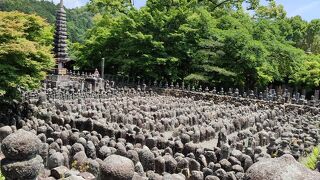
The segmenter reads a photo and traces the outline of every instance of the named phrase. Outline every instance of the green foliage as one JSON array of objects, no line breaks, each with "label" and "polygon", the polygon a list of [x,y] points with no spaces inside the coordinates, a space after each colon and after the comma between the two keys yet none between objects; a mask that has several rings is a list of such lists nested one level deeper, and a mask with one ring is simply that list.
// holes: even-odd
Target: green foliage
[{"label": "green foliage", "polygon": [[[266,6],[260,5],[258,0],[247,1],[241,0],[161,0],[148,0],[146,7],[136,9],[130,5],[129,0],[92,0],[88,8],[97,14],[94,19],[94,26],[86,34],[86,42],[73,45],[78,65],[86,69],[93,69],[100,65],[101,57],[106,59],[106,72],[113,74],[128,74],[132,76],[141,76],[145,78],[172,81],[188,81],[194,83],[204,83],[210,85],[233,86],[251,88],[255,86],[264,87],[271,84],[289,84],[295,86],[314,88],[319,87],[318,68],[319,61],[317,57],[312,60],[306,60],[305,52],[310,49],[313,54],[317,54],[320,48],[319,22],[315,20],[309,23],[298,17],[287,18],[283,6],[276,4],[274,0],[269,0]],[[247,9],[254,10],[254,16],[249,15],[243,8],[243,2],[247,3]]]},{"label": "green foliage", "polygon": [[92,21],[93,13],[89,12],[86,6],[83,7],[74,9],[66,9],[67,15],[67,23],[68,37],[70,41],[74,43],[76,42],[80,42],[80,43],[84,41],[84,35],[88,29],[92,27]]},{"label": "green foliage", "polygon": [[50,23],[54,23],[55,19],[55,13],[56,9],[55,5],[48,1],[25,0],[1,0],[0,3],[0,11],[18,11],[23,12],[29,14],[35,13],[44,18]]},{"label": "green foliage", "polygon": [[255,15],[260,18],[273,19],[282,19],[286,17],[286,13],[284,9],[283,5],[277,5],[275,1],[273,0],[269,0],[269,4],[266,6],[258,6],[257,10],[256,8],[256,13]]},{"label": "green foliage", "polygon": [[294,46],[303,50],[306,52],[314,54],[320,54],[320,19],[315,19],[310,22],[309,23],[305,21],[299,16],[296,16],[285,20],[289,23],[290,27],[289,27],[287,36],[287,40],[292,41]]},{"label": "green foliage", "polygon": [[46,71],[51,69],[54,64],[53,58],[51,52],[52,36],[52,27],[44,21],[41,17],[34,15],[29,15],[17,12],[0,12],[0,67],[0,96],[14,96],[17,92],[17,88],[33,89],[39,87],[40,81],[44,79],[46,75]]},{"label": "green foliage", "polygon": [[[138,10],[126,5],[126,1],[112,2],[122,8],[116,13],[111,14],[107,11],[97,19],[94,27],[87,34],[88,39],[84,45],[79,45],[79,64],[94,68],[97,65],[102,57],[106,57],[106,72],[117,73],[125,73],[133,75],[142,75],[147,78],[171,80],[181,80],[187,77],[187,81],[197,77],[207,82],[213,82],[216,75],[222,78],[236,75],[230,71],[219,66],[219,58],[224,54],[222,50],[222,38],[219,42],[219,33],[221,34],[216,27],[218,23],[213,14],[208,11],[206,4],[198,3],[195,1],[161,1],[149,0],[146,7]],[[105,0],[103,1],[93,1],[93,4],[99,2],[104,2],[104,5],[110,1]],[[198,71],[201,71],[201,78]]]},{"label": "green foliage", "polygon": [[320,152],[319,147],[320,149],[319,145],[318,147],[315,147],[312,152],[312,153],[307,156],[309,157],[304,158],[306,159],[301,160],[301,163],[306,167],[312,170],[315,170],[316,168],[317,163],[320,159],[319,160]]},{"label": "green foliage", "polygon": [[307,31],[306,34],[306,41],[309,49],[312,53],[316,54],[320,54],[320,19],[313,19],[308,25]]},{"label": "green foliage", "polygon": [[124,13],[128,12],[128,9],[133,6],[132,5],[131,0],[91,0],[89,4],[89,8],[92,12],[96,13],[107,14],[111,14],[115,15],[119,13]]},{"label": "green foliage", "polygon": [[292,41],[295,47],[301,48],[302,49],[306,51],[308,48],[305,37],[306,37],[306,32],[308,24],[309,23],[305,21],[299,16],[295,16],[293,17],[288,19],[288,22],[291,26],[291,35],[290,33],[287,37],[287,40]]},{"label": "green foliage", "polygon": [[187,78],[186,76],[184,80],[188,81],[197,82],[208,82],[208,78],[203,75],[199,74],[191,74],[187,76]]},{"label": "green foliage", "polygon": [[[48,23],[54,25],[55,21],[57,6],[51,2],[42,0],[41,1],[37,0],[0,0],[0,11],[18,11],[23,12],[28,14],[32,14],[34,13],[38,15],[47,20]],[[70,9],[66,9],[67,15],[67,21],[69,40],[72,42],[83,42],[83,36],[87,29],[89,29],[92,25],[92,20],[93,14],[88,11],[87,7],[80,7],[82,8]]]},{"label": "green foliage", "polygon": [[0,171],[0,180],[5,180],[5,178]]},{"label": "green foliage", "polygon": [[303,62],[299,67],[299,69],[291,76],[293,76],[293,80],[298,84],[302,86],[307,86],[308,88],[319,87],[320,87],[320,55],[306,55],[304,56],[303,57]]}]

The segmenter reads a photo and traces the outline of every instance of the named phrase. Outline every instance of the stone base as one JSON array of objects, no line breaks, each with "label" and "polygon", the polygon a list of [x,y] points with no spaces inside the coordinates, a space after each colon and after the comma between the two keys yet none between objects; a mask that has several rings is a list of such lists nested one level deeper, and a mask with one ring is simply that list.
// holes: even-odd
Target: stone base
[{"label": "stone base", "polygon": [[69,75],[51,75],[47,77],[47,81],[51,86],[51,88],[61,87],[61,88],[69,86],[73,83],[72,82]]},{"label": "stone base", "polygon": [[58,68],[56,69],[55,70],[55,74],[60,75],[67,75],[67,69],[65,68]]},{"label": "stone base", "polygon": [[38,155],[36,157],[29,160],[19,161],[14,160],[10,160],[6,158],[1,161],[1,170],[6,179],[10,180],[31,180],[36,179],[39,173],[44,167],[42,158]]}]

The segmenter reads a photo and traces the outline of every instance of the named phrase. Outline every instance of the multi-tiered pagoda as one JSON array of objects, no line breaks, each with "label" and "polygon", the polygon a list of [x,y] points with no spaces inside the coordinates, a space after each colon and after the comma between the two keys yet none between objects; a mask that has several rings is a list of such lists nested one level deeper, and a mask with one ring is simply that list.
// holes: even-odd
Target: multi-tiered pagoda
[{"label": "multi-tiered pagoda", "polygon": [[56,20],[56,26],[54,38],[54,53],[56,61],[56,74],[61,75],[62,75],[66,74],[65,63],[69,60],[67,50],[67,27],[66,16],[66,12],[63,5],[63,0],[60,0],[60,3],[58,11],[57,9]]},{"label": "multi-tiered pagoda", "polygon": [[67,73],[67,63],[70,61],[68,56],[67,47],[67,31],[66,12],[63,5],[63,0],[61,0],[57,11],[56,20],[56,26],[54,38],[54,47],[53,51],[56,63],[55,73],[48,76],[46,80],[47,85],[53,88],[57,87],[60,88],[67,89],[71,87],[81,87],[82,92],[88,86],[90,85],[94,91],[96,88],[98,83],[96,82],[100,79],[98,78],[100,75],[97,69],[93,77],[86,77],[78,78],[72,77],[72,74]]}]

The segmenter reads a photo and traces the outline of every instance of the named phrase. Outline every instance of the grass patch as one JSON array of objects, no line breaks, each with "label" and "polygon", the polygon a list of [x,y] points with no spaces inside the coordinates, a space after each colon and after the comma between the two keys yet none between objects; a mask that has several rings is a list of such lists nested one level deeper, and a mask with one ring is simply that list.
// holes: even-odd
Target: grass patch
[{"label": "grass patch", "polygon": [[316,168],[317,163],[320,159],[319,160],[320,150],[320,146],[318,146],[314,148],[312,153],[310,154],[305,158],[301,160],[301,163],[306,167],[312,170],[315,170]]}]

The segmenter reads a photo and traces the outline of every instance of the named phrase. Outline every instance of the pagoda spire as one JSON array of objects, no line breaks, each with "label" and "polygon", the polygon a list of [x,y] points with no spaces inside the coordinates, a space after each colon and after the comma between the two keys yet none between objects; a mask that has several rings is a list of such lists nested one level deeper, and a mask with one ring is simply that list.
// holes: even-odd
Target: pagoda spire
[{"label": "pagoda spire", "polygon": [[64,8],[63,1],[64,0],[60,0],[59,8],[58,9],[56,13],[55,33],[54,38],[54,55],[56,62],[57,74],[65,74],[66,70],[64,67],[66,62],[70,60],[69,59],[67,49],[67,31],[66,12]]}]

